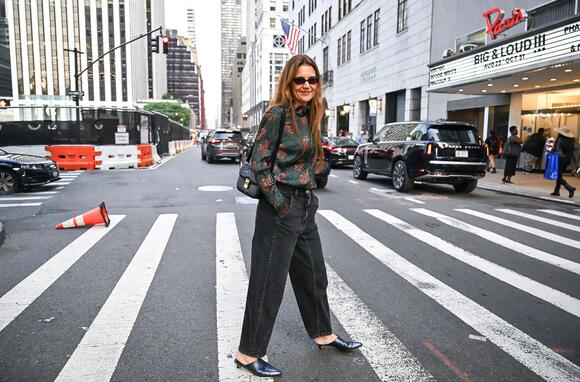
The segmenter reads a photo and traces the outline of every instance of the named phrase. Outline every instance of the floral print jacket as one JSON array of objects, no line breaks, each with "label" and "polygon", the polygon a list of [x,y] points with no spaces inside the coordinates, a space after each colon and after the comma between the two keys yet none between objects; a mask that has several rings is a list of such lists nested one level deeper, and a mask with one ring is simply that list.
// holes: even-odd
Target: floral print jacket
[{"label": "floral print jacket", "polygon": [[[256,135],[254,148],[251,157],[251,166],[256,175],[260,187],[268,202],[275,208],[279,215],[286,215],[290,203],[277,187],[276,183],[281,183],[292,187],[310,189],[316,188],[314,169],[315,148],[312,143],[312,136],[309,124],[309,109],[296,108],[296,118],[298,130],[298,135],[292,124],[292,117],[288,108],[284,111],[282,107],[277,106],[266,112],[263,117]],[[273,168],[270,172],[270,162],[278,137],[281,117],[285,116],[284,129]]]}]

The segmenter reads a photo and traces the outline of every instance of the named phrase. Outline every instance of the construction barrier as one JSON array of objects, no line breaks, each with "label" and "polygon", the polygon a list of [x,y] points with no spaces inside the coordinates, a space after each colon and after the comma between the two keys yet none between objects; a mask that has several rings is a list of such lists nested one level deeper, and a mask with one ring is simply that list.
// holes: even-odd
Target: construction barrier
[{"label": "construction barrier", "polygon": [[152,145],[150,144],[147,144],[143,145],[139,145],[137,148],[139,152],[138,156],[139,160],[139,164],[138,162],[139,167],[146,167],[150,166],[154,163],[153,158],[152,149]]},{"label": "construction barrier", "polygon": [[48,157],[51,153],[45,150],[45,145],[24,145],[22,146],[0,146],[0,150],[1,149],[9,153],[17,154],[30,155],[38,156],[43,157]]},{"label": "construction barrier", "polygon": [[108,145],[106,146],[95,146],[95,149],[101,153],[101,155],[96,157],[101,163],[95,167],[101,170],[124,169],[137,168],[139,164],[139,153],[137,146],[131,145]]},{"label": "construction barrier", "polygon": [[155,144],[156,145],[152,145],[152,154],[154,163],[158,163],[162,160],[161,159],[158,153],[157,145]]},{"label": "construction barrier", "polygon": [[59,169],[71,171],[78,170],[95,170],[97,166],[101,162],[96,160],[96,157],[102,153],[95,151],[95,146],[89,145],[70,146],[64,145],[60,145],[58,146],[46,146],[46,151],[50,152],[50,158],[56,162]]}]

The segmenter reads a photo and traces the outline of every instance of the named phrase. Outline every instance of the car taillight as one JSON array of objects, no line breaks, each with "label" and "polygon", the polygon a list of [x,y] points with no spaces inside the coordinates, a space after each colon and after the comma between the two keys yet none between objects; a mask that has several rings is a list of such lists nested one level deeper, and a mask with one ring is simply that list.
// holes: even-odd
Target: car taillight
[{"label": "car taillight", "polygon": [[334,153],[338,153],[341,151],[337,148],[332,148],[330,151]]},{"label": "car taillight", "polygon": [[218,139],[212,139],[211,142],[213,144],[219,144],[221,141]]},{"label": "car taillight", "polygon": [[332,147],[332,145],[328,144],[324,144],[322,145],[323,149],[330,150]]},{"label": "car taillight", "polygon": [[433,153],[433,145],[434,144],[431,143],[427,144],[425,152],[428,155],[432,155]]}]

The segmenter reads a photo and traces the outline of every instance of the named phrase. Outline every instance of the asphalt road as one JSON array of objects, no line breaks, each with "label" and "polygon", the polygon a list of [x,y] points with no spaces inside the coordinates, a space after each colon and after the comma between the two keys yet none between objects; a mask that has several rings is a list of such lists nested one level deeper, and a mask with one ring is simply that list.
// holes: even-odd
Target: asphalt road
[{"label": "asphalt road", "polygon": [[[305,333],[289,282],[268,351],[268,360],[284,371],[283,381],[369,381],[388,380],[491,381],[580,380],[580,212],[563,205],[480,190],[468,195],[457,194],[450,186],[417,185],[410,194],[395,193],[388,179],[372,175],[365,181],[354,181],[349,168],[334,169],[326,189],[316,191],[320,201],[318,224],[329,272],[329,293],[334,329],[339,335],[364,342],[362,350],[345,354],[315,347]],[[232,364],[241,325],[256,205],[234,189],[238,165],[229,161],[212,164],[202,162],[197,147],[169,160],[157,169],[67,174],[68,181],[10,197],[0,197],[0,218],[7,228],[7,240],[0,248],[0,381],[101,380],[128,381],[249,381],[249,374]],[[54,230],[54,225],[95,207],[104,200],[115,226],[61,230]],[[224,191],[203,191],[203,186],[223,186]],[[21,203],[37,204],[28,206],[1,207]]]}]

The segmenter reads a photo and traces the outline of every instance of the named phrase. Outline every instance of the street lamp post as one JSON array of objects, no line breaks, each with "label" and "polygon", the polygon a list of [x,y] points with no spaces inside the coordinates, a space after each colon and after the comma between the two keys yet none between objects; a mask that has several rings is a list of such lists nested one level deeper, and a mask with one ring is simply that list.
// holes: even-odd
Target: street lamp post
[{"label": "street lamp post", "polygon": [[75,47],[73,50],[65,48],[65,51],[74,53],[75,57],[75,75],[74,73],[75,80],[75,87],[74,92],[69,92],[69,95],[72,95],[75,101],[76,111],[77,130],[79,133],[79,140],[80,138],[80,112],[79,108],[80,98],[82,97],[82,93],[79,89],[79,84],[78,63],[78,58],[80,54],[85,54]]}]

